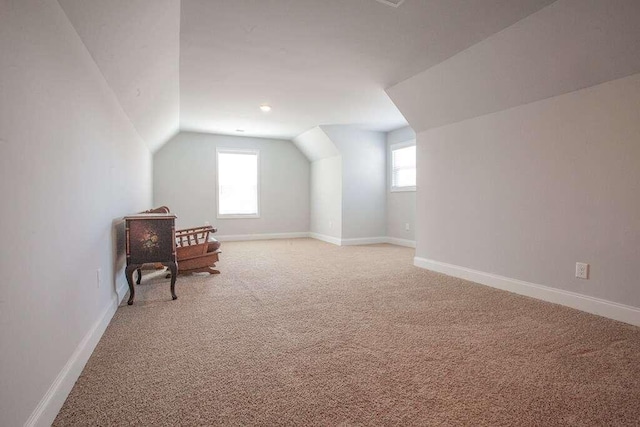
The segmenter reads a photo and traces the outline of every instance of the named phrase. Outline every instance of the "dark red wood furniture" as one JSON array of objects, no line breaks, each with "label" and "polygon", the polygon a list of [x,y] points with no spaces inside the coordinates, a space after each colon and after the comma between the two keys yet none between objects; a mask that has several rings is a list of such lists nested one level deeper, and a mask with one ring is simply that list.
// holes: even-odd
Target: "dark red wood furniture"
[{"label": "dark red wood furniture", "polygon": [[169,268],[171,272],[171,284],[170,288],[173,301],[178,298],[175,293],[175,285],[177,274],[176,243],[175,234],[175,215],[167,213],[147,213],[124,217],[126,234],[126,252],[127,264],[125,272],[130,292],[128,304],[133,304],[135,293],[133,277],[133,272],[139,269],[144,263],[159,263]]}]

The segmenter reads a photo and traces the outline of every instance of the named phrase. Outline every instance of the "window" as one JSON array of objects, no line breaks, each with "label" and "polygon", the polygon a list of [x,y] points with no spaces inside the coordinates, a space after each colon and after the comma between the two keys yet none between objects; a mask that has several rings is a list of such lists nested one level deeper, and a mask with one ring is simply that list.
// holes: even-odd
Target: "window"
[{"label": "window", "polygon": [[217,184],[218,218],[259,218],[259,150],[217,149]]},{"label": "window", "polygon": [[416,148],[415,141],[410,141],[403,143],[395,144],[391,146],[391,191],[415,191],[416,187]]}]

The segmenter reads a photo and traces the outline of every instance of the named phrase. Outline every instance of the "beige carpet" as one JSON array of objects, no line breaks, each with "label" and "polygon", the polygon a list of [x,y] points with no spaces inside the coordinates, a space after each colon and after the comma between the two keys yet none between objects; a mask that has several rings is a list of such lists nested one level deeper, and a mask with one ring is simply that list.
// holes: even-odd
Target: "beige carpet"
[{"label": "beige carpet", "polygon": [[180,277],[177,284],[178,300],[171,302],[168,281],[161,277],[147,278],[137,289],[135,305],[120,307],[58,416],[54,425],[492,425],[640,425],[640,328],[412,267],[413,250],[389,245],[339,247],[308,239],[292,240],[224,243],[219,276]]}]

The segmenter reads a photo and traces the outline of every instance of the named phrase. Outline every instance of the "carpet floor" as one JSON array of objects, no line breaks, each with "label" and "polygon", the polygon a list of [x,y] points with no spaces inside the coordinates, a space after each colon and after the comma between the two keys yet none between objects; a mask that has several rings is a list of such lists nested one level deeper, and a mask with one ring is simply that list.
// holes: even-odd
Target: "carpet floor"
[{"label": "carpet floor", "polygon": [[288,240],[223,243],[219,275],[180,277],[175,288],[180,299],[171,302],[168,281],[158,274],[147,276],[137,288],[135,305],[120,306],[56,419],[54,425],[343,425],[506,425],[640,425],[640,328],[413,267],[413,250],[390,245],[340,247],[309,239]]}]

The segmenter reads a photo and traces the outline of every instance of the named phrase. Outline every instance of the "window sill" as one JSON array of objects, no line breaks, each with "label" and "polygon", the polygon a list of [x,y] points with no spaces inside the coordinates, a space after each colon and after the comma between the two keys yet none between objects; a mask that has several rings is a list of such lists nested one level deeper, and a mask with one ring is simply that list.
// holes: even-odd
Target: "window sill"
[{"label": "window sill", "polygon": [[256,219],[260,218],[260,214],[218,214],[216,219]]},{"label": "window sill", "polygon": [[412,187],[393,187],[389,190],[392,192],[414,192],[416,191],[416,187],[414,186],[410,186]]}]

